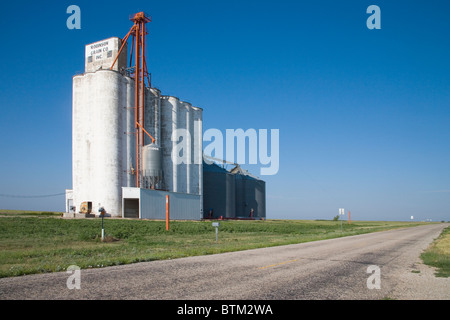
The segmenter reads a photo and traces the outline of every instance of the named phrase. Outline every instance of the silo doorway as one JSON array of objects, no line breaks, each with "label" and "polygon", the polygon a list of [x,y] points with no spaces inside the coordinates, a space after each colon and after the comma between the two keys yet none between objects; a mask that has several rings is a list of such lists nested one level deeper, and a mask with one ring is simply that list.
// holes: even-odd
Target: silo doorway
[{"label": "silo doorway", "polygon": [[124,218],[139,218],[139,199],[124,199]]}]

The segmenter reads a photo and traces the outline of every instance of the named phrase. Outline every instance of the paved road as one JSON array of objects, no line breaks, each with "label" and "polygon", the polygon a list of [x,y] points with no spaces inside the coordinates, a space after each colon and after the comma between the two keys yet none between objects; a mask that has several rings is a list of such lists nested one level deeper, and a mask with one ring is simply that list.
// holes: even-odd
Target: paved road
[{"label": "paved road", "polygon": [[[436,224],[307,243],[221,254],[142,263],[98,269],[81,270],[80,289],[68,290],[67,283],[70,274],[64,272],[0,279],[0,299],[128,299],[241,300],[353,299],[379,299],[390,297],[402,291],[405,283],[400,280],[406,274],[410,274],[420,260],[419,255],[448,224]],[[377,273],[367,273],[368,266],[379,267],[379,289],[369,289],[367,283],[369,276],[374,281],[368,281],[371,286],[377,286]],[[414,290],[414,286],[410,286],[409,290]],[[423,299],[428,297],[417,297]]]}]

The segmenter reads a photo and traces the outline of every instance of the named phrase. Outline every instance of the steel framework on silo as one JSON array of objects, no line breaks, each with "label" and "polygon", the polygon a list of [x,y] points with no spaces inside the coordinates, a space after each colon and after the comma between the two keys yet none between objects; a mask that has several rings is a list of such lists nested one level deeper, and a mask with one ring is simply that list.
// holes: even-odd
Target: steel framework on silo
[{"label": "steel framework on silo", "polygon": [[[131,72],[130,76],[135,78],[135,106],[136,150],[136,168],[135,172],[136,176],[136,187],[140,188],[141,172],[141,160],[142,148],[144,145],[144,133],[148,135],[154,144],[156,140],[146,131],[143,125],[144,121],[145,91],[145,79],[147,79],[148,87],[151,87],[150,79],[145,58],[146,54],[145,49],[145,39],[147,34],[146,29],[146,23],[151,21],[151,17],[143,12],[140,12],[130,16],[130,19],[134,24],[126,35],[122,40],[122,44],[118,53],[110,69],[112,70],[117,60],[128,40],[131,35],[132,37],[132,48],[130,58],[130,68]],[[133,55],[134,53],[134,65],[132,68]]]}]

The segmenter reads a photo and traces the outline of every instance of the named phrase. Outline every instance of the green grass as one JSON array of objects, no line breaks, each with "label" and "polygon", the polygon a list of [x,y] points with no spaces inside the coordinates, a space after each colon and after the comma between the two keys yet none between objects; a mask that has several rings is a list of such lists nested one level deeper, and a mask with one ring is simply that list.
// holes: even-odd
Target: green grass
[{"label": "green grass", "polygon": [[438,269],[436,271],[436,276],[441,277],[450,277],[450,227],[447,227],[441,234],[429,247],[426,251],[421,254],[421,258],[425,264],[432,266]]},{"label": "green grass", "polygon": [[37,273],[63,271],[70,265],[76,265],[84,269],[164,259],[171,259],[190,256],[211,254],[256,248],[313,241],[416,225],[421,223],[396,222],[352,221],[351,225],[344,221],[341,233],[341,221],[281,220],[249,221],[221,221],[219,232],[219,242],[215,243],[215,230],[211,225],[211,221],[170,221],[170,231],[165,231],[165,221],[157,221],[122,219],[105,219],[104,224],[107,241],[101,242],[101,222],[100,218],[77,219],[62,219],[59,214],[32,212],[21,213],[9,212],[3,214],[0,210],[0,277],[5,277]]}]

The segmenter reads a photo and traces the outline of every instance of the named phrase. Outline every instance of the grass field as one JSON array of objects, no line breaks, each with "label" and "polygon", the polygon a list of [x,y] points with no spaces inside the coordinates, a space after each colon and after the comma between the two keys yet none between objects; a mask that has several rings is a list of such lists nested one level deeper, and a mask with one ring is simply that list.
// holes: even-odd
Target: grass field
[{"label": "grass field", "polygon": [[20,212],[0,210],[0,277],[5,277],[47,272],[64,271],[69,265],[76,265],[83,269],[163,259],[171,259],[189,256],[210,254],[264,247],[320,240],[403,227],[415,226],[422,223],[379,221],[352,221],[351,226],[344,220],[342,233],[340,221],[308,220],[220,221],[219,242],[215,242],[215,230],[211,225],[211,221],[171,221],[170,230],[166,231],[164,221],[156,221],[121,219],[105,219],[104,226],[107,241],[101,242],[101,218],[77,219],[62,219],[59,214],[48,212]]}]

